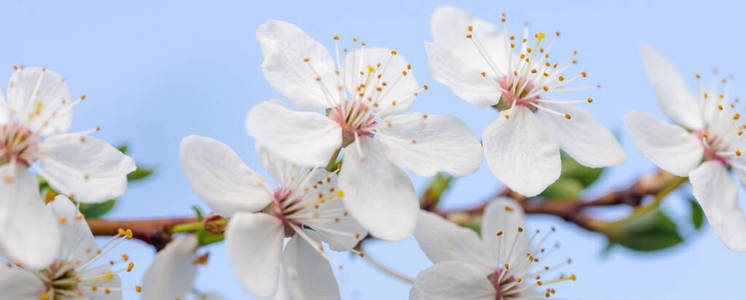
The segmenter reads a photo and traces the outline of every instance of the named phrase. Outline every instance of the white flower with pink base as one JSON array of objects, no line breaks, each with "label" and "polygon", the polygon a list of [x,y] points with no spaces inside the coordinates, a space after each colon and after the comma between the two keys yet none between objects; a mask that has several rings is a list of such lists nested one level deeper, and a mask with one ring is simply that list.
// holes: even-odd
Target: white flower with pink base
[{"label": "white flower with pink base", "polygon": [[474,172],[481,164],[481,147],[472,132],[463,122],[452,116],[420,113],[404,114],[413,104],[419,92],[428,87],[419,87],[408,63],[395,51],[379,48],[366,48],[362,42],[360,49],[352,51],[343,50],[344,56],[340,61],[340,50],[335,48],[336,62],[323,46],[294,25],[281,21],[271,20],[257,29],[257,39],[265,57],[262,67],[268,81],[298,109],[324,112],[296,112],[276,100],[259,103],[248,114],[246,128],[256,142],[282,158],[302,165],[323,166],[335,162],[337,152],[344,148],[343,161],[339,178],[340,187],[345,191],[345,204],[355,218],[375,236],[389,240],[403,240],[413,232],[418,209],[417,194],[402,167],[422,176],[430,176],[442,171],[459,177]]},{"label": "white flower with pink base", "polygon": [[728,94],[715,80],[711,86],[699,86],[693,94],[675,68],[667,59],[647,45],[642,45],[643,57],[648,74],[656,87],[659,105],[665,114],[680,126],[664,123],[645,111],[632,111],[625,116],[625,124],[635,144],[642,154],[662,169],[678,176],[689,177],[694,197],[702,207],[709,222],[715,232],[729,249],[746,252],[746,219],[738,203],[738,186],[729,173],[729,168],[743,184],[746,184],[746,158],[741,151],[746,151],[746,141],[743,136],[744,125],[740,123],[741,114],[736,112]]},{"label": "white flower with pink base", "polygon": [[81,203],[93,203],[105,201],[119,196],[126,190],[128,174],[136,169],[134,161],[103,140],[88,136],[89,131],[69,133],[73,117],[72,109],[82,98],[74,101],[63,78],[55,72],[38,67],[20,67],[15,71],[9,82],[7,103],[0,93],[0,249],[10,258],[21,262],[30,267],[43,267],[49,264],[60,242],[59,233],[53,217],[42,201],[36,176],[28,171],[33,168],[55,190]]}]

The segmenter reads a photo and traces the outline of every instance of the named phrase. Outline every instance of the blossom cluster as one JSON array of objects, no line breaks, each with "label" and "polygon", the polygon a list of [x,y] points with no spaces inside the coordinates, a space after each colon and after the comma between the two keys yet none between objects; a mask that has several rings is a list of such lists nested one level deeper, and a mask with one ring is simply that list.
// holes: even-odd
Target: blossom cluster
[{"label": "blossom cluster", "polygon": [[[407,171],[422,177],[445,173],[458,178],[479,170],[483,156],[490,171],[512,191],[525,197],[535,197],[561,177],[561,151],[586,167],[601,168],[622,164],[627,157],[614,135],[580,106],[596,102],[594,98],[561,99],[563,92],[594,89],[596,85],[577,85],[588,73],[572,71],[576,58],[556,59],[549,54],[560,33],[531,33],[527,25],[520,35],[511,35],[505,15],[497,26],[453,7],[440,7],[431,18],[432,41],[424,44],[433,78],[450,89],[460,99],[495,113],[495,119],[482,131],[481,140],[456,116],[410,111],[416,99],[429,88],[416,80],[411,64],[397,50],[369,46],[354,38],[351,49],[339,47],[343,39],[334,35],[329,49],[292,23],[271,19],[257,29],[256,38],[264,57],[261,67],[267,80],[286,100],[273,99],[255,105],[247,114],[245,128],[255,145],[255,152],[271,181],[248,167],[234,150],[214,138],[192,135],[182,139],[179,154],[180,165],[192,189],[227,224],[222,232],[235,275],[246,291],[263,299],[341,299],[328,251],[345,251],[365,258],[359,246],[366,237],[395,242],[413,236],[434,265],[420,272],[413,283],[409,299],[519,299],[548,298],[555,294],[555,283],[576,280],[576,276],[556,273],[571,261],[557,258],[547,241],[556,229],[528,230],[521,203],[502,196],[486,204],[478,232],[456,225],[443,216],[422,208]],[[8,86],[7,101],[0,97],[0,255],[8,265],[0,267],[1,299],[122,299],[122,290],[136,290],[145,299],[221,298],[194,291],[197,268],[207,257],[198,253],[201,243],[194,234],[178,235],[160,252],[139,285],[123,288],[118,275],[135,267],[127,255],[98,265],[117,245],[133,237],[133,231],[122,227],[112,239],[98,246],[78,205],[102,202],[122,195],[127,187],[127,175],[136,169],[134,160],[90,133],[101,129],[70,133],[73,108],[86,97],[73,100],[63,77],[42,67],[17,67]],[[677,125],[663,123],[647,112],[633,111],[624,116],[625,125],[639,151],[661,169],[691,181],[692,191],[716,233],[728,248],[746,251],[746,219],[738,206],[737,185],[730,173],[746,184],[746,157],[742,156],[744,126],[723,86],[699,87],[692,93],[671,63],[649,46],[641,46],[645,67],[657,90],[660,107]],[[42,195],[40,182],[54,191]]]}]

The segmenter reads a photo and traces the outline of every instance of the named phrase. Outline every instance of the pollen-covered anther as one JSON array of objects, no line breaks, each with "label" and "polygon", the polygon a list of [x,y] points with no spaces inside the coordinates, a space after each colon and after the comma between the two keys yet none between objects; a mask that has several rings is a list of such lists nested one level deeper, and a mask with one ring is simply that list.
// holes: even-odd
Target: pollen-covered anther
[{"label": "pollen-covered anther", "polygon": [[564,117],[569,120],[570,118],[571,120],[571,115],[569,114],[565,114]]},{"label": "pollen-covered anther", "polygon": [[736,156],[741,156],[741,151],[740,150],[736,150],[735,152]]}]

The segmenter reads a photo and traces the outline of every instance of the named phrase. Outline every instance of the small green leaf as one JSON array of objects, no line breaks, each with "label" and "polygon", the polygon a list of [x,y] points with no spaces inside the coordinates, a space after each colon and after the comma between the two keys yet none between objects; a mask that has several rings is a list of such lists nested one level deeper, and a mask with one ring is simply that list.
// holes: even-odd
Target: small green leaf
[{"label": "small green leaf", "polygon": [[574,178],[562,177],[554,183],[545,189],[541,194],[541,196],[546,198],[550,201],[559,201],[576,199],[584,189],[584,185]]},{"label": "small green leaf", "polygon": [[579,163],[568,155],[562,152],[562,165],[561,178],[571,178],[577,180],[585,188],[591,185],[598,180],[604,169],[602,168],[592,168],[584,166]]},{"label": "small green leaf", "polygon": [[97,218],[102,216],[107,213],[112,209],[113,209],[116,203],[116,199],[111,199],[113,200],[108,200],[104,202],[98,203],[83,204],[82,202],[80,205],[80,210],[83,215],[87,218]]},{"label": "small green leaf", "polygon": [[203,214],[201,210],[198,206],[194,205],[190,207],[192,208],[192,209],[195,213],[197,217],[198,221],[200,221],[200,223],[203,219]]},{"label": "small green leaf", "polygon": [[149,168],[143,167],[138,165],[136,170],[131,173],[130,172],[127,176],[128,181],[135,181],[140,180],[146,178],[154,173],[154,168]]},{"label": "small green leaf", "polygon": [[654,210],[641,214],[634,218],[608,224],[602,230],[610,240],[611,243],[616,243],[633,250],[640,251],[653,251],[665,249],[681,243],[683,239],[678,232],[676,224],[671,218],[659,210]]},{"label": "small green leaf", "polygon": [[116,147],[118,150],[124,154],[127,154],[129,145],[125,143]]},{"label": "small green leaf", "polygon": [[435,177],[433,177],[428,186],[420,198],[422,208],[426,209],[430,209],[435,208],[438,204],[443,194],[449,187],[454,177],[446,175],[442,173],[438,173]]},{"label": "small green leaf", "polygon": [[695,228],[695,229],[699,229],[702,227],[704,219],[704,213],[701,207],[695,199],[689,198],[689,202],[691,210],[691,219],[692,223]]}]

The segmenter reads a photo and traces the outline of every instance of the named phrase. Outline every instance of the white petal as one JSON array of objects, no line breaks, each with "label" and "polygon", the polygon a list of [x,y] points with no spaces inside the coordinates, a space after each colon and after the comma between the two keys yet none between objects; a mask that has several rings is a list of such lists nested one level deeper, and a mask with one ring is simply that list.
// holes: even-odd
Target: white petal
[{"label": "white petal", "polygon": [[52,261],[60,245],[60,233],[57,225],[57,221],[50,210],[46,208],[39,192],[39,186],[35,176],[23,168],[16,168],[11,164],[0,167],[0,209],[0,245],[11,260],[19,261],[31,269],[39,269],[46,268]]},{"label": "white petal", "polygon": [[77,133],[53,135],[43,141],[41,145],[43,174],[52,188],[73,198],[77,201],[85,203],[100,202],[115,198],[123,194],[127,186],[127,174],[136,169],[134,160],[124,154],[104,140]]},{"label": "white petal", "polygon": [[181,166],[191,186],[200,197],[218,213],[227,217],[239,211],[250,212],[261,210],[273,200],[273,195],[265,179],[246,166],[235,152],[226,145],[216,140],[206,137],[192,135],[183,139],[180,148],[180,160]]},{"label": "white petal", "polygon": [[446,220],[435,214],[421,210],[417,219],[417,226],[414,235],[420,247],[431,261],[436,264],[440,262],[456,260],[474,265],[480,271],[485,274],[493,271],[495,264],[494,258],[489,249],[486,243],[481,240],[473,230],[462,227]]},{"label": "white petal", "polygon": [[45,287],[41,280],[31,272],[26,270],[9,266],[3,263],[4,264],[0,264],[0,289],[2,292],[0,298],[10,300],[36,300],[40,299]]},{"label": "white petal", "polygon": [[280,262],[282,251],[282,244],[284,236],[283,225],[277,218],[261,213],[235,213],[231,219],[226,229],[225,234],[226,247],[236,275],[244,288],[251,293],[262,298],[271,297],[275,292],[277,287],[280,269]]},{"label": "white petal", "polygon": [[501,93],[497,87],[497,82],[480,74],[487,71],[484,68],[478,69],[464,62],[465,57],[457,53],[453,53],[443,45],[436,43],[431,43],[425,42],[425,48],[427,53],[430,70],[434,79],[439,82],[445,85],[456,95],[466,101],[481,107],[494,105],[498,103],[501,95]]},{"label": "white petal", "polygon": [[[529,247],[527,236],[528,232],[525,227],[524,222],[524,212],[520,205],[510,198],[501,197],[489,203],[484,212],[482,221],[481,230],[482,238],[490,247],[493,257],[500,263],[508,263],[513,264],[518,258],[522,263],[525,259],[524,255]],[[499,231],[503,233],[498,236]],[[518,230],[521,228],[522,232]]]},{"label": "white petal", "polygon": [[262,146],[282,159],[301,165],[312,166],[325,166],[332,154],[342,145],[342,131],[340,126],[335,122],[321,114],[309,112],[296,112],[289,109],[277,101],[267,101],[258,104],[249,112],[246,122],[246,128],[249,134]]},{"label": "white petal", "polygon": [[657,119],[649,113],[641,111],[633,111],[625,114],[625,124],[630,135],[634,143],[642,154],[660,168],[673,174],[679,176],[685,176],[701,162],[703,157],[703,147],[701,143],[693,134],[688,132],[682,127],[665,123]]},{"label": "white petal", "polygon": [[482,158],[482,150],[481,145],[472,132],[462,121],[455,117],[446,115],[437,115],[418,113],[391,116],[383,119],[376,128],[376,133],[389,160],[398,166],[408,169],[419,175],[428,177],[442,171],[447,172],[455,176],[463,176],[474,172],[479,168]]},{"label": "white petal", "polygon": [[659,105],[662,111],[677,123],[691,129],[701,129],[703,125],[702,116],[694,97],[688,88],[684,80],[674,66],[662,55],[644,43],[641,48],[644,63],[649,77],[656,87]]},{"label": "white petal", "polygon": [[558,143],[556,138],[550,135],[529,109],[521,107],[515,107],[510,119],[504,118],[508,111],[501,112],[497,119],[490,123],[485,129],[482,136],[485,155],[488,165],[495,176],[511,189],[528,197],[537,195],[559,178],[561,167],[561,162]]},{"label": "white petal", "polygon": [[339,102],[338,79],[332,58],[326,49],[318,42],[310,37],[300,28],[287,22],[276,20],[270,20],[257,29],[256,37],[264,55],[262,66],[265,76],[271,85],[279,92],[289,99],[293,106],[301,110],[315,110],[329,107]]},{"label": "white petal", "polygon": [[[42,130],[42,135],[54,133],[63,133],[69,131],[73,120],[73,114],[69,106],[73,103],[70,92],[63,78],[55,72],[39,67],[23,67],[15,71],[10,79],[8,91],[8,103],[11,110],[33,131]],[[42,128],[44,122],[49,122],[46,126]]]},{"label": "white petal", "polygon": [[58,225],[60,230],[61,241],[58,253],[59,257],[74,257],[83,261],[92,258],[96,255],[96,250],[99,249],[95,239],[83,215],[79,212],[77,207],[66,196],[58,195],[53,201],[47,204],[47,208],[50,209],[58,221]]},{"label": "white petal", "polygon": [[381,48],[365,48],[353,51],[345,56],[343,64],[343,70],[345,86],[351,97],[356,100],[362,99],[372,107],[378,117],[407,111],[414,103],[418,90],[420,89],[408,62],[399,54],[393,54],[392,50]]},{"label": "white petal", "polygon": [[196,258],[195,252],[198,246],[197,236],[191,235],[177,237],[158,253],[146,272],[142,280],[142,289],[141,300],[178,299],[185,299],[186,294],[192,291],[197,270],[197,267],[194,262]]},{"label": "white petal", "polygon": [[[86,269],[85,274],[81,277],[86,278],[101,277],[111,273],[113,274],[113,278],[109,280],[100,281],[95,284],[99,287],[96,291],[89,289],[83,289],[84,296],[80,298],[75,298],[75,300],[81,299],[110,300],[121,300],[122,298],[121,287],[122,289],[121,279],[119,276],[105,265],[98,268],[95,267]],[[107,294],[101,291],[107,288],[110,288],[110,293]]]},{"label": "white petal", "polygon": [[540,109],[536,115],[550,134],[557,137],[561,148],[581,164],[593,168],[605,167],[622,164],[626,159],[626,155],[613,134],[590,114],[584,110],[570,105],[542,104],[550,109],[571,115],[571,119],[556,115]]},{"label": "white petal", "polygon": [[729,249],[736,251],[746,251],[746,219],[741,208],[738,203],[738,196],[737,185],[729,175],[725,167],[720,163],[716,161],[708,161],[692,171],[689,175],[692,186],[692,190],[693,194],[703,209],[710,225],[721,240]]},{"label": "white petal", "polygon": [[462,262],[452,261],[438,263],[419,273],[412,288],[418,291],[410,294],[410,300],[450,300],[454,299],[473,300],[493,300],[496,296],[495,289],[489,281],[486,274],[471,266]]},{"label": "white petal", "polygon": [[[494,78],[504,74],[507,70],[509,56],[513,55],[504,38],[502,30],[490,23],[476,18],[465,12],[451,6],[444,6],[436,9],[431,19],[431,31],[434,38],[434,43],[448,50],[456,57],[460,59],[468,70],[474,70],[478,73],[485,72],[488,78]],[[474,43],[479,43],[484,50],[482,55]],[[494,72],[488,61],[496,68],[498,73]],[[472,39],[465,38],[468,33],[473,35]],[[471,26],[472,32],[466,30]],[[486,60],[483,54],[487,56]]]},{"label": "white petal", "polygon": [[296,236],[289,241],[285,249],[283,257],[283,266],[287,281],[285,282],[293,299],[329,299],[327,300],[341,299],[337,283],[331,268],[329,262],[312,247],[300,237]]},{"label": "white petal", "polygon": [[385,240],[404,240],[414,232],[419,205],[417,195],[409,178],[400,168],[392,164],[384,155],[382,148],[379,143],[371,138],[364,137],[358,139],[351,145],[346,148],[339,180],[340,186],[345,193],[344,202],[346,206],[363,227],[367,228],[372,235]]},{"label": "white petal", "polygon": [[4,124],[9,120],[10,116],[10,110],[8,104],[5,102],[4,97],[2,94],[2,91],[0,91],[0,124]]},{"label": "white petal", "polygon": [[255,145],[255,150],[260,162],[264,168],[270,175],[275,182],[276,183],[283,186],[287,186],[299,179],[301,172],[300,166],[285,160],[270,152],[264,147],[257,143]]}]

